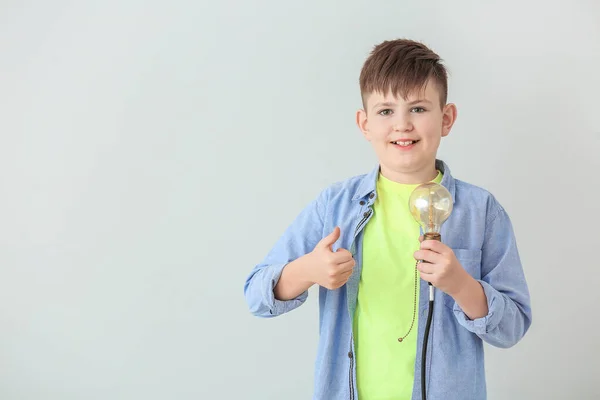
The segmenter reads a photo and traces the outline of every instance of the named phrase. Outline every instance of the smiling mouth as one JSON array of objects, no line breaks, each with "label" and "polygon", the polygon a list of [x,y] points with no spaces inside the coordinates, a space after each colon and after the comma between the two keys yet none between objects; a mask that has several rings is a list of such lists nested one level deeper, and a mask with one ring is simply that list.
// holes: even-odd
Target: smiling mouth
[{"label": "smiling mouth", "polygon": [[395,141],[391,142],[392,144],[397,145],[403,147],[407,147],[411,145],[415,144],[419,142],[419,140],[410,140],[408,141]]}]

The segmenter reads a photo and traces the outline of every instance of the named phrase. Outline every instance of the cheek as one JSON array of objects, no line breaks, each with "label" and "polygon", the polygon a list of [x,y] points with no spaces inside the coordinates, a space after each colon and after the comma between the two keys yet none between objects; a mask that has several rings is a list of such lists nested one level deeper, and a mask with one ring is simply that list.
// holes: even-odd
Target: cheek
[{"label": "cheek", "polygon": [[388,138],[387,134],[382,134],[378,133],[373,135],[373,143],[382,148],[386,146],[388,143]]},{"label": "cheek", "polygon": [[439,139],[442,133],[442,125],[441,121],[431,120],[423,121],[423,122],[419,128],[423,135],[425,137],[429,140],[434,140]]},{"label": "cheek", "polygon": [[381,142],[385,141],[386,143],[388,139],[388,134],[389,130],[386,124],[382,123],[374,122],[376,123],[371,123],[369,130],[370,133],[373,141]]}]

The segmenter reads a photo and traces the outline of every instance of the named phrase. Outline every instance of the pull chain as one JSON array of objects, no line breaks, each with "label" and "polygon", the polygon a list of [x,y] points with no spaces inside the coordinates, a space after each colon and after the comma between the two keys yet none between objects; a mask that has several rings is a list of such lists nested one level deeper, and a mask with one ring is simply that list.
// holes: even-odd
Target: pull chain
[{"label": "pull chain", "polygon": [[403,336],[398,338],[398,342],[403,342],[404,339],[409,335],[413,328],[416,317],[417,299],[417,285],[418,281],[417,266],[418,265],[420,261],[417,261],[415,265],[415,273],[414,296],[413,315],[410,327],[407,333]]},{"label": "pull chain", "polygon": [[[417,280],[418,282],[417,275],[418,277],[417,271],[417,267],[421,260],[417,260],[415,267],[415,276],[414,299],[414,303],[413,316],[412,320],[411,325],[407,333],[403,336],[398,338],[398,342],[402,342],[406,338],[413,328],[416,316],[417,298]],[[441,235],[438,233],[432,232],[428,232],[424,234],[423,240],[434,240],[441,241]]]}]

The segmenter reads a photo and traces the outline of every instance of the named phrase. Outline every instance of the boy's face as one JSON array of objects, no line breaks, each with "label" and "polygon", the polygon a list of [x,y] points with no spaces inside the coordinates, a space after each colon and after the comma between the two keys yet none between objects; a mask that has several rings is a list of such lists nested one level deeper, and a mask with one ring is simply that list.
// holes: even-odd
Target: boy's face
[{"label": "boy's face", "polygon": [[403,99],[402,97],[396,98],[390,93],[385,96],[378,92],[372,93],[366,97],[365,109],[357,111],[357,123],[367,140],[372,144],[380,163],[382,173],[386,178],[403,183],[420,183],[433,179],[435,175],[435,159],[441,138],[447,136],[456,118],[456,108],[454,104],[448,104],[441,108],[439,93],[436,85],[430,82],[421,93],[416,92]]}]

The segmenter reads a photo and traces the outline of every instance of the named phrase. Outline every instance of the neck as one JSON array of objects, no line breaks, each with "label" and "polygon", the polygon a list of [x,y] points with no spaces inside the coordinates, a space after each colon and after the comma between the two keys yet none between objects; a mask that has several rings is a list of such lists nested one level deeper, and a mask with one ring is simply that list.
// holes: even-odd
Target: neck
[{"label": "neck", "polygon": [[419,184],[432,181],[439,174],[433,163],[430,167],[415,171],[396,171],[388,169],[385,166],[381,165],[380,170],[382,175],[386,178],[392,181],[403,184]]}]

